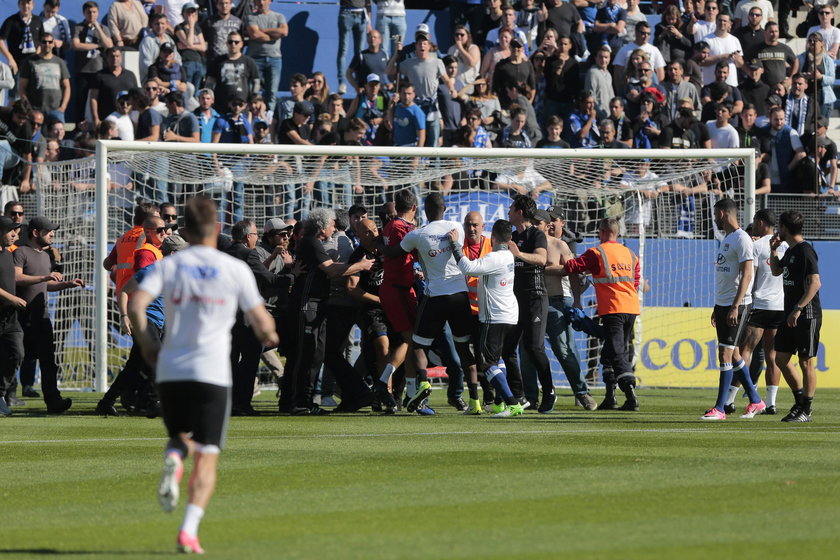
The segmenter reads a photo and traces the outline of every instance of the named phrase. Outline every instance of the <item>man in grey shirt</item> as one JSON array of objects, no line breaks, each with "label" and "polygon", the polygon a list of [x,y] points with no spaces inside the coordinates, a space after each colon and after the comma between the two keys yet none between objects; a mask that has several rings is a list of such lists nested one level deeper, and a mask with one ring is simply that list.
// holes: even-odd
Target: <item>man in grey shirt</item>
[{"label": "man in grey shirt", "polygon": [[245,17],[244,26],[249,39],[248,54],[256,63],[263,89],[263,95],[268,111],[275,111],[275,96],[279,87],[282,64],[281,45],[281,38],[288,36],[288,26],[285,18],[282,14],[270,11],[270,0],[254,0],[255,13]]}]

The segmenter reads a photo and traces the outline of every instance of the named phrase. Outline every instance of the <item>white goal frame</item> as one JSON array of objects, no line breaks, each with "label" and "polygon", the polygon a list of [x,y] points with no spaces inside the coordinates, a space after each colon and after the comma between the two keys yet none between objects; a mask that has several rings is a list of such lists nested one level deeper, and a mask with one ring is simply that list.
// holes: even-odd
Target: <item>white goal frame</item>
[{"label": "white goal frame", "polygon": [[96,181],[95,200],[95,267],[98,272],[95,276],[95,342],[94,346],[95,390],[104,392],[107,388],[107,316],[108,304],[107,297],[109,276],[100,266],[107,256],[108,238],[108,157],[110,153],[123,151],[138,152],[223,154],[283,155],[296,156],[363,156],[439,158],[467,158],[486,159],[515,157],[519,159],[604,159],[621,160],[649,158],[655,160],[726,158],[730,160],[741,159],[744,164],[744,216],[751,219],[755,211],[755,180],[756,158],[753,148],[735,149],[578,149],[424,148],[357,146],[310,146],[259,144],[255,145],[192,143],[176,143],[100,140],[96,143],[95,166]]}]

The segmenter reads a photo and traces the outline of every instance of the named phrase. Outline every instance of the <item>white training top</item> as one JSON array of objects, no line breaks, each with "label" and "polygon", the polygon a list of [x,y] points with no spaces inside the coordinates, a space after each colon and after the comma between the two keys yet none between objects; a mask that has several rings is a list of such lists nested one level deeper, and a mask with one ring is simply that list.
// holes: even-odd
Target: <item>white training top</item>
[{"label": "white training top", "polygon": [[432,297],[453,294],[467,291],[466,280],[454,260],[448,234],[453,228],[458,231],[459,239],[465,239],[463,227],[459,222],[444,220],[437,220],[409,232],[399,244],[406,253],[416,249],[419,260],[423,268],[426,278],[425,294]]},{"label": "white training top", "polygon": [[[740,276],[739,264],[753,259],[753,246],[752,239],[744,230],[739,228],[725,237],[721,243],[717,255],[715,270],[715,280],[716,284],[715,299],[715,305],[730,307],[738,291]],[[752,282],[751,281],[741,305],[746,305],[751,303]]]},{"label": "white training top", "polygon": [[513,290],[514,282],[514,258],[511,252],[506,249],[492,251],[479,259],[473,260],[463,258],[457,263],[460,270],[466,275],[478,277],[478,293],[479,321],[483,323],[494,324],[508,324],[515,325],[518,321],[518,306],[516,297]]},{"label": "white training top", "polygon": [[[753,263],[755,270],[753,297],[753,309],[776,311],[784,311],[783,275],[773,276],[769,263],[770,255],[770,241],[773,235],[767,235],[753,242]],[[788,247],[787,242],[783,242],[777,250],[778,257],[781,259]]]},{"label": "white training top", "polygon": [[157,382],[192,381],[227,387],[232,385],[230,360],[231,330],[234,325],[237,309],[247,312],[263,303],[253,274],[245,263],[210,247],[193,246],[162,260],[145,277],[138,288],[156,297],[164,294],[166,322],[165,334],[158,359]]}]

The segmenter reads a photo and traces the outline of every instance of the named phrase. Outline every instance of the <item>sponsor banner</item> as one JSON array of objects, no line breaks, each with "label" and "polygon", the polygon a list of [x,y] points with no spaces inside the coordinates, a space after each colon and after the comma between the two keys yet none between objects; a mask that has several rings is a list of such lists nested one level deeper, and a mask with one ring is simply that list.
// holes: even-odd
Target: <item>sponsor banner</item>
[{"label": "sponsor banner", "polygon": [[[710,322],[712,308],[690,308],[646,307],[643,311],[640,325],[642,342],[636,361],[636,374],[646,386],[716,387],[718,382],[717,345],[715,331]],[[828,310],[823,312],[823,322],[820,337],[819,353],[817,357],[818,387],[840,388],[840,349],[828,350],[825,342],[840,338],[840,310]],[[763,378],[758,385],[764,386]]]}]

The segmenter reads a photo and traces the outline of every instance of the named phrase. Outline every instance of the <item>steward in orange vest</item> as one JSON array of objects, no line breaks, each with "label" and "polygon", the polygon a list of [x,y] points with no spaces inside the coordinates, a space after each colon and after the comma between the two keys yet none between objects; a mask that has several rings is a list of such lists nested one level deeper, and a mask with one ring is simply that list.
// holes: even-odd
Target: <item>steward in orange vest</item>
[{"label": "steward in orange vest", "polygon": [[640,313],[638,290],[640,279],[640,265],[638,257],[629,249],[617,241],[619,234],[619,224],[613,217],[600,221],[598,234],[601,244],[586,251],[583,255],[567,262],[564,267],[567,274],[591,273],[596,292],[597,308],[605,334],[605,339],[601,355],[602,373],[607,391],[606,398],[599,408],[619,408],[615,396],[616,383],[626,396],[626,401],[619,409],[635,411],[639,409],[635,391],[636,381],[629,358],[628,343],[632,333],[635,319]]},{"label": "steward in orange vest", "polygon": [[159,216],[159,207],[151,202],[144,202],[137,205],[134,210],[133,227],[121,236],[116,242],[111,252],[103,262],[103,267],[111,273],[116,286],[115,294],[118,300],[123,287],[134,274],[134,253],[143,246],[146,241],[143,226],[144,221],[150,217]]}]

